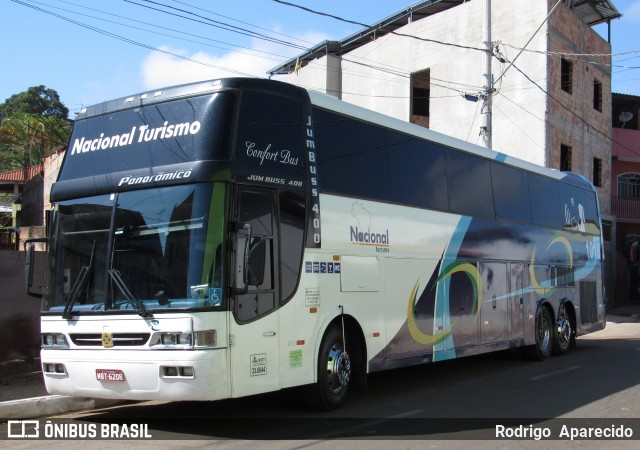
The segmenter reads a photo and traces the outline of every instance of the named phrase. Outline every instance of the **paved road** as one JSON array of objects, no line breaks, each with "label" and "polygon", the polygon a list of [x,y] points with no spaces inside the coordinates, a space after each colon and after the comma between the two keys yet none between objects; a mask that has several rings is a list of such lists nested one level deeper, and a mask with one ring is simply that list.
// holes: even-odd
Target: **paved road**
[{"label": "paved road", "polygon": [[[340,410],[327,413],[309,412],[299,405],[297,392],[285,392],[211,403],[185,402],[176,403],[144,402],[87,413],[66,415],[73,423],[92,424],[99,431],[103,424],[137,424],[155,438],[179,440],[180,447],[204,447],[213,443],[225,447],[259,446],[265,448],[334,447],[334,438],[349,438],[339,446],[350,448],[389,448],[391,439],[392,448],[422,448],[429,439],[429,447],[448,448],[470,448],[472,440],[494,437],[497,424],[514,428],[521,423],[532,433],[549,428],[555,436],[564,424],[570,429],[591,426],[633,428],[636,441],[611,441],[604,439],[580,444],[574,441],[539,442],[534,440],[493,442],[485,440],[472,441],[475,448],[549,448],[637,448],[640,435],[640,322],[630,318],[612,317],[605,330],[579,339],[577,348],[564,355],[541,363],[525,361],[517,352],[481,356],[371,375],[368,394],[354,393]],[[141,440],[136,445],[146,446],[152,443],[168,446],[179,442]],[[86,448],[86,442],[66,442],[65,448]],[[11,444],[23,448],[33,447],[15,439]],[[0,436],[7,432],[0,425]],[[456,443],[450,439],[464,439]]]}]

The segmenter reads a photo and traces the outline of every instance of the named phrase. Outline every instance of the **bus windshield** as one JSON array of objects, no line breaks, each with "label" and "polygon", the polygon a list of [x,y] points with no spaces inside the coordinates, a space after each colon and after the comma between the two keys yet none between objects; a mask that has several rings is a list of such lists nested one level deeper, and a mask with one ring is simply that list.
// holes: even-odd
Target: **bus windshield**
[{"label": "bus windshield", "polygon": [[60,202],[57,208],[49,273],[51,290],[44,295],[42,312],[60,314],[69,318],[74,314],[99,313],[118,311],[149,317],[155,312],[176,309],[210,308],[222,306],[222,254],[224,185],[207,183],[132,191]]}]

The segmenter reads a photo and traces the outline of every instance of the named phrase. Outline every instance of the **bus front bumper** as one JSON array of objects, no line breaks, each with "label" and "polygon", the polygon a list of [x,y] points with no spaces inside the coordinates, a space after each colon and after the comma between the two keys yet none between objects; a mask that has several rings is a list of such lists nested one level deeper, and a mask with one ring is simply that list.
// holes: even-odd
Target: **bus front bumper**
[{"label": "bus front bumper", "polygon": [[131,351],[127,350],[107,351],[53,350],[43,349],[41,353],[42,368],[47,391],[51,394],[129,400],[164,400],[171,401],[194,400],[199,401],[218,400],[230,397],[230,383],[228,378],[227,349],[222,349],[187,351],[166,350],[150,351]]}]

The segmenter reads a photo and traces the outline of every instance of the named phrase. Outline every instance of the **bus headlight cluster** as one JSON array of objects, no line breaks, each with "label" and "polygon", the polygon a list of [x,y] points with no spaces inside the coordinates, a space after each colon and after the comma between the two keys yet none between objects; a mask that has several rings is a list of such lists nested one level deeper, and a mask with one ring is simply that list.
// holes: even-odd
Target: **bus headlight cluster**
[{"label": "bus headlight cluster", "polygon": [[194,349],[212,348],[216,346],[217,340],[217,335],[216,330],[205,330],[192,333],[190,332],[157,332],[152,335],[150,342],[150,347],[156,349]]},{"label": "bus headlight cluster", "polygon": [[178,346],[187,346],[191,345],[191,333],[160,333],[160,340],[162,345],[171,346],[177,345]]},{"label": "bus headlight cluster", "polygon": [[64,334],[60,333],[41,333],[42,344],[42,348],[61,349],[68,349],[69,347],[68,343]]}]

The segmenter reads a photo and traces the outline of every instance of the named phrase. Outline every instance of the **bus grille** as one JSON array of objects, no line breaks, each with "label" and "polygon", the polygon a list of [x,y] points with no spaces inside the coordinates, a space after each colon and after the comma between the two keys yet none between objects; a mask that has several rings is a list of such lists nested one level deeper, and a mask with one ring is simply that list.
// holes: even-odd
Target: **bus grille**
[{"label": "bus grille", "polygon": [[[112,337],[113,347],[129,347],[142,346],[146,344],[150,337],[150,333],[113,333]],[[76,346],[89,347],[102,347],[102,335],[99,333],[91,333],[81,334],[69,334],[72,341]]]}]

